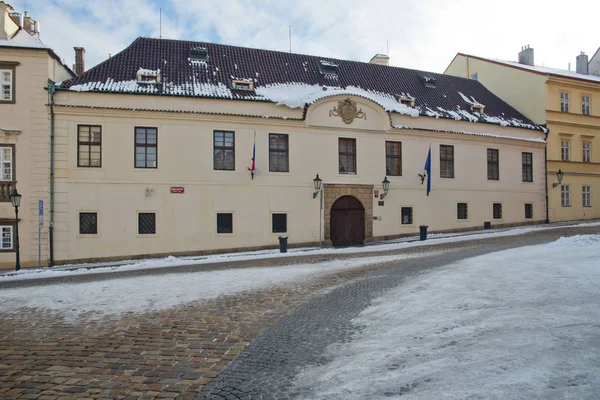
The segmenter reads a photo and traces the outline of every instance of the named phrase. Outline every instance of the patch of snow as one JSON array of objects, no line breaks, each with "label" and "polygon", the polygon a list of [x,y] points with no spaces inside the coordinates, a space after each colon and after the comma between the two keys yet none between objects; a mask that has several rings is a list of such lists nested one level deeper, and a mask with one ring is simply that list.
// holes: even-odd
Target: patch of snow
[{"label": "patch of snow", "polygon": [[462,97],[464,101],[471,105],[478,107],[485,107],[484,105],[476,101],[474,97],[472,95],[470,99],[462,93],[459,90],[458,94]]},{"label": "patch of snow", "polygon": [[17,32],[17,34],[9,39],[0,39],[0,47],[16,47],[27,48],[50,49],[50,47],[46,46],[42,41],[35,37],[31,35],[22,29]]},{"label": "patch of snow", "polygon": [[339,65],[326,60],[320,60],[320,64],[324,66],[332,67],[333,68],[337,68],[338,66]]},{"label": "patch of snow", "polygon": [[399,103],[392,95],[380,92],[367,90],[357,87],[349,86],[345,88],[330,86],[310,85],[302,83],[286,83],[282,84],[273,84],[255,88],[256,94],[276,103],[279,105],[284,105],[291,108],[304,108],[305,105],[314,103],[316,101],[328,97],[342,95],[354,95],[366,98],[375,102],[381,106],[387,111],[394,112],[415,117],[419,117],[419,111],[415,109]]},{"label": "patch of snow", "polygon": [[480,119],[476,116],[469,113],[468,111],[458,108],[457,111],[460,115],[464,116],[465,118],[471,122],[478,122],[479,120]]},{"label": "patch of snow", "polygon": [[353,322],[360,331],[349,344],[340,343],[329,347],[324,356],[333,360],[321,366],[305,368],[299,375],[295,385],[310,391],[309,399],[381,399],[390,397],[406,399],[568,399],[597,398],[600,391],[600,367],[597,356],[599,350],[600,298],[600,234],[564,238],[549,244],[517,248],[468,259],[411,278],[372,302]]},{"label": "patch of snow", "polygon": [[140,67],[137,72],[136,74],[138,75],[149,76],[159,76],[160,74],[160,69],[156,70],[146,69]]},{"label": "patch of snow", "polygon": [[93,319],[130,312],[139,313],[166,309],[194,301],[213,299],[222,295],[286,284],[296,281],[315,279],[341,270],[364,267],[372,264],[393,262],[441,254],[441,252],[431,252],[418,254],[372,257],[343,260],[335,260],[323,263],[292,265],[277,267],[229,269],[176,274],[156,275],[79,283],[50,285],[12,289],[3,289],[0,293],[0,312],[17,312],[22,308],[41,308],[53,310],[61,313],[71,321],[83,316]]}]

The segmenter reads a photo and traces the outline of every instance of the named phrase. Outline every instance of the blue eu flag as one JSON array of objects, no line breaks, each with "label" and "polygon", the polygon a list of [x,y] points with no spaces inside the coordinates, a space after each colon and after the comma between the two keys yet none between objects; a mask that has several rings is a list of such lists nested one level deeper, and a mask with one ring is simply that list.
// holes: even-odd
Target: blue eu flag
[{"label": "blue eu flag", "polygon": [[430,146],[429,150],[424,169],[425,170],[425,174],[427,178],[427,195],[428,197],[431,190],[431,148]]}]

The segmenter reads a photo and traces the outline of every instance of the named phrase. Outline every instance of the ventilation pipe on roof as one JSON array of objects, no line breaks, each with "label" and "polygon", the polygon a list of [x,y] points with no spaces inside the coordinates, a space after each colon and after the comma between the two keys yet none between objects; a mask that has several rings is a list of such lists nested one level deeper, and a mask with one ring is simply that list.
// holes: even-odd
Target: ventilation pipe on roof
[{"label": "ventilation pipe on roof", "polygon": [[85,53],[85,48],[81,47],[74,47],[75,53],[75,60],[74,71],[78,76],[82,75],[85,71],[85,59],[84,61]]},{"label": "ventilation pipe on roof", "polygon": [[586,76],[589,72],[588,71],[588,56],[583,52],[581,52],[576,58],[576,71],[577,73],[586,74]]},{"label": "ventilation pipe on roof", "polygon": [[519,52],[518,57],[518,62],[521,64],[527,65],[534,66],[534,49],[533,49],[528,45],[523,47],[522,48],[521,52]]}]

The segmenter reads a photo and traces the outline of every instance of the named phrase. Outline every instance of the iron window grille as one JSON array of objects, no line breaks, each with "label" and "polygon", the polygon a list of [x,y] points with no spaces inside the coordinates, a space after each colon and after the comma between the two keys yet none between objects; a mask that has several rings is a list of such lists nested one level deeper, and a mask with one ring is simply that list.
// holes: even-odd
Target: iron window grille
[{"label": "iron window grille", "polygon": [[80,212],[79,215],[79,234],[97,234],[97,213],[87,212]]},{"label": "iron window grille", "polygon": [[402,176],[402,142],[385,141],[386,149],[386,175],[391,176]]},{"label": "iron window grille", "polygon": [[583,95],[582,98],[582,114],[585,115],[590,115],[590,96],[588,95]]},{"label": "iron window grille", "polygon": [[157,128],[135,127],[135,168],[157,168]]},{"label": "iron window grille", "polygon": [[214,170],[235,170],[235,133],[230,131],[214,131]]},{"label": "iron window grille", "polygon": [[533,153],[523,152],[522,155],[522,181],[525,182],[533,182]]},{"label": "iron window grille", "polygon": [[138,234],[156,234],[156,213],[138,213]]},{"label": "iron window grille", "polygon": [[500,203],[494,203],[493,206],[493,218],[496,219],[502,219],[502,204]]},{"label": "iron window grille", "polygon": [[585,207],[590,207],[592,206],[591,201],[591,186],[587,185],[583,185],[585,186],[582,186],[582,206]]},{"label": "iron window grille", "polygon": [[269,134],[269,172],[289,172],[289,142],[287,134]]},{"label": "iron window grille", "polygon": [[4,250],[8,250],[13,249],[13,226],[0,226],[1,236],[0,249]]},{"label": "iron window grille", "polygon": [[283,213],[276,213],[272,214],[272,232],[275,233],[286,233],[287,231],[287,214]]},{"label": "iron window grille", "polygon": [[526,219],[530,219],[533,218],[533,204],[525,204],[525,217]]},{"label": "iron window grille", "polygon": [[570,141],[568,140],[561,140],[561,160],[564,161],[569,161],[570,159]]},{"label": "iron window grille", "polygon": [[570,185],[561,185],[561,206],[566,207],[570,206]]},{"label": "iron window grille", "polygon": [[454,146],[450,145],[440,145],[440,177],[445,178],[454,178]]},{"label": "iron window grille", "polygon": [[217,216],[217,233],[233,233],[233,221],[232,214],[230,213],[218,213]]},{"label": "iron window grille", "polygon": [[78,128],[78,167],[101,167],[101,144],[102,140],[101,135],[101,126],[79,125]]},{"label": "iron window grille", "polygon": [[560,108],[561,112],[569,112],[569,94],[566,92],[561,92],[560,97]]},{"label": "iron window grille", "polygon": [[468,219],[468,207],[467,203],[457,203],[457,218],[460,219]]},{"label": "iron window grille", "polygon": [[339,141],[339,174],[356,174],[356,139],[340,138]]},{"label": "iron window grille", "polygon": [[413,223],[413,208],[411,207],[402,207],[401,210],[401,224],[405,224],[412,225]]},{"label": "iron window grille", "polygon": [[499,149],[487,149],[487,170],[488,180],[499,180]]}]

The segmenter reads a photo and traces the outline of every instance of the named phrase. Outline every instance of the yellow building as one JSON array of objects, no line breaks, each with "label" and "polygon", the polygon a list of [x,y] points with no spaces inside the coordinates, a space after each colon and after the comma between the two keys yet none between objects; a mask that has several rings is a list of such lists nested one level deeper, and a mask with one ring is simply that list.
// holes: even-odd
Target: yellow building
[{"label": "yellow building", "polygon": [[576,57],[575,71],[554,69],[534,65],[534,50],[526,46],[519,54],[519,62],[505,61],[458,53],[447,68],[445,74],[478,80],[490,90],[536,123],[545,124],[549,130],[547,150],[548,221],[561,221],[600,218],[600,199],[594,199],[600,192],[600,51],[588,63],[588,57],[582,53]]},{"label": "yellow building", "polygon": [[[0,0],[0,162],[1,166],[0,187],[0,267],[15,268],[16,235],[15,212],[8,195],[16,188],[22,196],[18,228],[21,260],[24,266],[38,265],[38,250],[41,250],[41,265],[47,265],[50,257],[49,235],[50,193],[50,147],[47,81],[61,81],[73,77],[74,73],[62,63],[56,54],[39,40],[39,26],[31,17],[14,12],[11,6]],[[45,203],[44,221],[39,238],[39,200]]]}]

